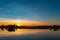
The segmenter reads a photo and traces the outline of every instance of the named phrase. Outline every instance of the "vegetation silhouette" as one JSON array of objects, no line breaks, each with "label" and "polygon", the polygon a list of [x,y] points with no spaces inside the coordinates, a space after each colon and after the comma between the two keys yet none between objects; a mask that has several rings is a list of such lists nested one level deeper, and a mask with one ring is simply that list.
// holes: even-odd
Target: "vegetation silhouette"
[{"label": "vegetation silhouette", "polygon": [[52,30],[55,31],[59,31],[60,28],[60,24],[59,26],[55,25],[51,26],[18,26],[14,24],[15,25],[5,25],[7,26],[2,25],[1,24],[0,29],[3,30],[5,29],[10,32],[15,32],[15,30],[20,29],[50,29],[51,32]]}]

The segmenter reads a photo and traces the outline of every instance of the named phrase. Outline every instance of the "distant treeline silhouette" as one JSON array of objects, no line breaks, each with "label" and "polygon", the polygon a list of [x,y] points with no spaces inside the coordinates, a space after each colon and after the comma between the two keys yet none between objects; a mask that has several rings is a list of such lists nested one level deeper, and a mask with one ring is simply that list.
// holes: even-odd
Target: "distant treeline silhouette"
[{"label": "distant treeline silhouette", "polygon": [[5,25],[7,26],[1,25],[0,28],[12,28],[10,29],[14,28],[18,28],[29,29],[48,29],[59,28],[60,30],[60,24],[59,26],[55,25],[51,26],[18,26],[14,24],[15,25]]},{"label": "distant treeline silhouette", "polygon": [[18,29],[50,29],[50,31],[54,30],[52,31],[58,31],[60,28],[60,26],[55,25],[51,26],[18,26],[14,24],[15,25],[5,25],[7,26],[2,25],[1,24],[0,29],[3,30],[5,29],[10,32],[13,31],[17,30]]}]

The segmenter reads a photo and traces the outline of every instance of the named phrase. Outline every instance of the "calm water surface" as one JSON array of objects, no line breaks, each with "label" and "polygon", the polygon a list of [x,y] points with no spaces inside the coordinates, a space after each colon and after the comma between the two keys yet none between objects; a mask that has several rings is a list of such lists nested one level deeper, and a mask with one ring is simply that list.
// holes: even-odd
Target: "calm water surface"
[{"label": "calm water surface", "polygon": [[4,29],[0,29],[0,40],[60,40],[60,28],[59,30],[57,29],[52,29],[54,30],[48,29],[17,29],[9,30],[11,29],[8,30]]}]

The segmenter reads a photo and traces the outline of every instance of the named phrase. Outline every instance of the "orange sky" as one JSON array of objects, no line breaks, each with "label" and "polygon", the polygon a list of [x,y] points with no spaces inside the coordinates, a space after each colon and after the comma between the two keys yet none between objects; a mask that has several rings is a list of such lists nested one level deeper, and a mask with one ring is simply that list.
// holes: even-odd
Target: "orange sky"
[{"label": "orange sky", "polygon": [[43,25],[52,25],[56,24],[56,25],[60,23],[60,22],[56,22],[49,20],[51,21],[39,21],[35,20],[34,22],[34,20],[30,20],[20,19],[10,19],[0,18],[0,25],[6,25],[15,24],[19,26],[30,26]]}]

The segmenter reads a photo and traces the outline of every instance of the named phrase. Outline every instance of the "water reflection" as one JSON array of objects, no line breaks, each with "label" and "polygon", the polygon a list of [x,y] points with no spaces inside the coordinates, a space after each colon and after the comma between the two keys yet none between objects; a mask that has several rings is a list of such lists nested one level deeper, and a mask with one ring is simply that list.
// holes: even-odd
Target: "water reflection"
[{"label": "water reflection", "polygon": [[15,31],[14,27],[13,29],[9,29],[8,27],[7,31],[12,32],[12,31],[15,32]]},{"label": "water reflection", "polygon": [[59,31],[59,29],[57,28],[52,28],[54,29],[50,29],[50,31]]},{"label": "water reflection", "polygon": [[[0,38],[4,39],[5,38],[5,39],[10,39],[13,40],[14,38],[16,40],[18,39],[20,40],[21,39],[21,40],[24,40],[25,39],[25,40],[28,39],[29,40],[29,39],[33,39],[33,40],[35,39],[38,40],[39,39],[41,40],[41,39],[46,39],[47,40],[47,39],[51,39],[51,38],[54,39],[57,38],[58,39],[60,37],[60,32],[59,29],[56,29],[54,28],[54,29],[20,29],[20,28],[0,28]],[[55,31],[57,31],[55,32]],[[5,37],[6,37],[6,38]],[[12,39],[11,38],[12,38]]]},{"label": "water reflection", "polygon": [[[5,40],[6,39],[7,40],[8,39],[9,40],[10,39],[10,40],[13,40],[13,39],[18,40],[19,39],[19,40],[24,40],[25,39],[26,40],[27,39],[28,40],[32,39],[33,40],[35,39],[38,40],[38,39],[41,40],[41,39],[43,40],[44,39],[44,40],[49,40],[49,39],[60,39],[60,31],[59,30],[60,30],[59,28],[55,28],[55,27],[54,28],[40,28],[41,29],[31,28],[31,29],[27,29],[26,28],[24,29],[24,28],[17,28],[13,26],[14,27],[10,26],[10,27],[5,27],[4,26],[0,28],[0,40],[2,39],[2,40]],[[5,39],[4,38],[5,38]]]},{"label": "water reflection", "polygon": [[18,29],[16,28],[0,28],[3,32],[4,30],[4,29],[8,31],[9,32],[14,32]]},{"label": "water reflection", "polygon": [[[8,31],[9,32],[14,32],[18,29],[21,29],[19,28],[0,28],[3,32],[4,30],[4,29]],[[55,28],[51,29],[48,30],[52,31],[59,31],[59,29],[58,28]]]}]

